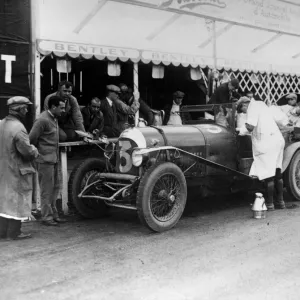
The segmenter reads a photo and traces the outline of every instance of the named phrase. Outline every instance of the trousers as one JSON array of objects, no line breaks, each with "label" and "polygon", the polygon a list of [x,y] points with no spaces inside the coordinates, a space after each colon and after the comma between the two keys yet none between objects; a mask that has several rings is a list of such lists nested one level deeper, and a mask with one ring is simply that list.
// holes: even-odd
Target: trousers
[{"label": "trousers", "polygon": [[8,218],[0,217],[0,238],[15,238],[21,234],[21,221],[19,220],[12,219]]},{"label": "trousers", "polygon": [[59,128],[59,141],[62,142],[70,141],[74,141],[78,140],[78,137],[74,129],[65,129]]},{"label": "trousers", "polygon": [[58,218],[58,214],[56,206],[56,203],[58,196],[60,188],[59,179],[59,172],[58,163],[55,164],[39,163],[37,167],[38,171],[40,191],[41,201],[41,215],[42,221],[47,221],[52,220]]}]

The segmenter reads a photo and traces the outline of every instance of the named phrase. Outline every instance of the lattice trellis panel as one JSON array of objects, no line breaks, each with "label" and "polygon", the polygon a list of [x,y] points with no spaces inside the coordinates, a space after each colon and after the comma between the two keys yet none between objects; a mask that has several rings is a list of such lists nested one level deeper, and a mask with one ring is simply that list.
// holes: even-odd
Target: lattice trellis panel
[{"label": "lattice trellis panel", "polygon": [[240,89],[243,91],[250,90],[256,93],[256,95],[266,102],[270,104],[276,103],[282,96],[288,93],[300,93],[300,77],[295,76],[275,75],[271,74],[249,73],[245,73],[230,71],[223,71],[221,73],[223,77],[229,79],[225,81],[227,81],[231,78],[237,78],[240,82]]}]

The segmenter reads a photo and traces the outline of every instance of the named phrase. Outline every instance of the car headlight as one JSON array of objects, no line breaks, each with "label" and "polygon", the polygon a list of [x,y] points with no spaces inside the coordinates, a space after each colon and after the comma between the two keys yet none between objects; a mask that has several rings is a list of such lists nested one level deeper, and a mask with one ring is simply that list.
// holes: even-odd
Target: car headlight
[{"label": "car headlight", "polygon": [[142,164],[143,160],[143,154],[141,154],[139,149],[135,149],[137,150],[133,150],[132,155],[132,163],[135,167],[139,167]]}]

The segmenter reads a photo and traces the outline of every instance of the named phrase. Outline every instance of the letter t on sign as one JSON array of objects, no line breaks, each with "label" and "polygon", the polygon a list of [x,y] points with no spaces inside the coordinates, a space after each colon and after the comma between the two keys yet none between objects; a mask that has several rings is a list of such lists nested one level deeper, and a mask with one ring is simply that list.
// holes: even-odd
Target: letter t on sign
[{"label": "letter t on sign", "polygon": [[5,83],[11,83],[12,73],[12,62],[17,60],[15,55],[1,55],[1,60],[5,61]]}]

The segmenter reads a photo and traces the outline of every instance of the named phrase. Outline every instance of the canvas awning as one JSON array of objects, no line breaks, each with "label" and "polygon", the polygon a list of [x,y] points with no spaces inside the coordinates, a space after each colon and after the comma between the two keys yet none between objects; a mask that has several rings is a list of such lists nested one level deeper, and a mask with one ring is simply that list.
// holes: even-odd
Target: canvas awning
[{"label": "canvas awning", "polygon": [[[44,0],[39,2],[37,12],[39,17],[37,34],[38,42],[38,50],[45,55],[52,53],[58,56],[68,55],[74,58],[80,56],[87,59],[91,58],[127,61],[150,63],[167,65],[171,64],[196,67],[215,66],[219,68],[247,71],[300,75],[300,34],[299,30],[300,0],[293,0],[296,4],[284,0],[260,1],[221,0],[217,1],[207,0],[193,0],[187,1],[163,0],[126,0]],[[213,26],[211,20],[212,16],[215,20],[216,53],[214,46],[212,35]]]}]

